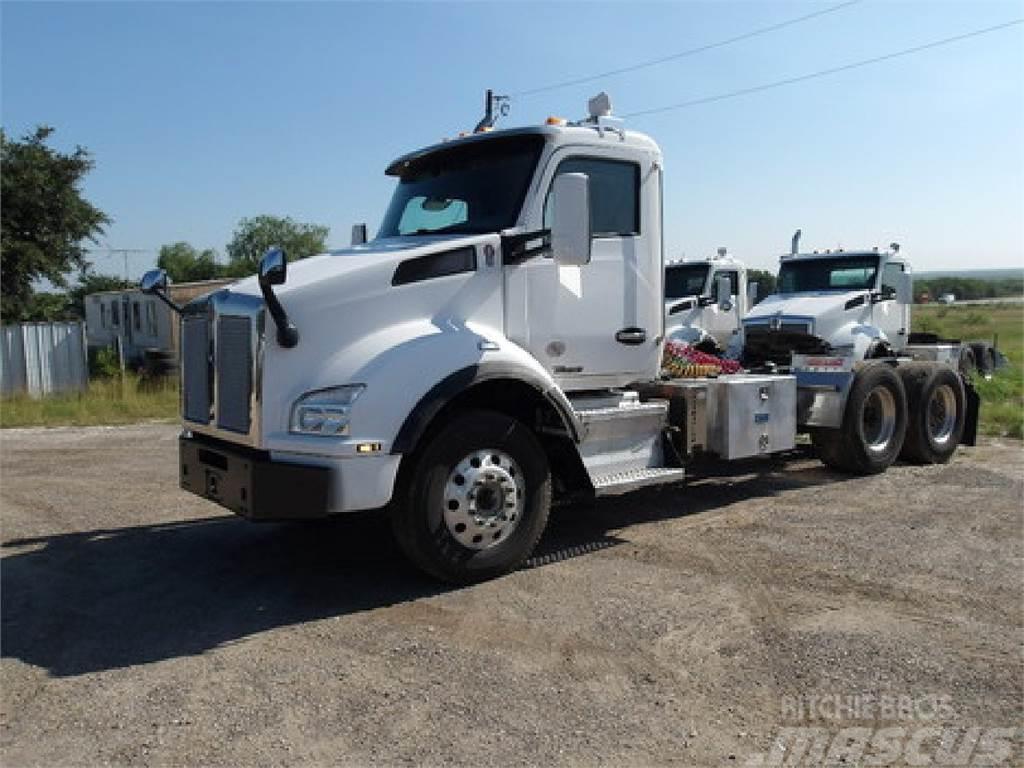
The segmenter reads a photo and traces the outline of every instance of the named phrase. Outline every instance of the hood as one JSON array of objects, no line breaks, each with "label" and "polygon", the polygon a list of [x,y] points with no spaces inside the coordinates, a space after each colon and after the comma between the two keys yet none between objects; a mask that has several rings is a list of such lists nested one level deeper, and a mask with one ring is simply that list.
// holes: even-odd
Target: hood
[{"label": "hood", "polygon": [[[339,280],[352,281],[391,279],[395,268],[401,261],[456,247],[473,244],[491,236],[487,235],[438,235],[428,236],[382,238],[349,248],[333,251],[288,263],[286,283],[274,287],[275,294],[282,298],[313,286],[322,288]],[[257,277],[252,275],[229,286],[230,292],[257,296],[262,296]]]},{"label": "hood", "polygon": [[845,312],[847,302],[869,293],[865,290],[857,290],[843,292],[829,291],[787,294],[775,294],[767,297],[751,309],[745,317],[744,321],[765,319],[778,315],[789,317],[798,317],[816,319],[826,315]]}]

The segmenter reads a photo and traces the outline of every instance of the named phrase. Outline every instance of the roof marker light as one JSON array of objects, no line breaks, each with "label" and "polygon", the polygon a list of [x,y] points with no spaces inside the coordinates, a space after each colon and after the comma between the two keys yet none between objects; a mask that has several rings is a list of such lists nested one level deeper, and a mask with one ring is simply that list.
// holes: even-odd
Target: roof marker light
[{"label": "roof marker light", "polygon": [[549,116],[545,122],[547,125],[558,126],[563,126],[567,125],[567,121],[565,118],[554,116]]}]

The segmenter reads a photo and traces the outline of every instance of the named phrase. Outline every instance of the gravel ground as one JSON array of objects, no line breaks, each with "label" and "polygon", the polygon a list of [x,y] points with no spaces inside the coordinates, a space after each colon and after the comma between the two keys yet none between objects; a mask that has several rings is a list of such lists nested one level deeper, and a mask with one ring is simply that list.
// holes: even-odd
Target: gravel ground
[{"label": "gravel ground", "polygon": [[[729,477],[709,475],[681,486],[558,510],[530,568],[472,588],[446,589],[422,578],[401,560],[379,515],[360,515],[318,524],[252,525],[177,489],[175,426],[143,425],[133,427],[2,431],[2,442],[2,679],[0,746],[4,765],[143,765],[392,764],[741,765],[781,761],[789,727],[822,728],[828,739],[851,726],[939,729],[922,742],[933,757],[942,733],[983,734],[974,754],[1024,762],[1019,725],[1024,717],[1024,511],[1024,453],[1019,442],[991,440],[938,467],[897,466],[879,478],[845,479],[801,455],[734,466]],[[887,762],[901,764],[920,758],[906,743]]]}]

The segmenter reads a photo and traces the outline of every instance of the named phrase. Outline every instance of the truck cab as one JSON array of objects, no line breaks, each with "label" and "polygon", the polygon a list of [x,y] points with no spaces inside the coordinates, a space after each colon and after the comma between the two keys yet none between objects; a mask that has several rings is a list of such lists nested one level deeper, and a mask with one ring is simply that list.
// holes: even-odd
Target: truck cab
[{"label": "truck cab", "polygon": [[811,354],[839,354],[860,360],[890,357],[903,351],[908,342],[912,296],[911,266],[895,245],[886,252],[878,249],[859,251],[830,250],[787,254],[781,257],[776,293],[767,297],[749,312],[743,321],[744,361],[751,366],[769,363],[788,367],[792,353]]},{"label": "truck cab", "polygon": [[[665,321],[667,338],[691,344],[702,344],[710,346],[717,352],[725,352],[730,346],[748,309],[747,275],[745,265],[721,248],[716,256],[697,260],[680,260],[667,263],[665,267]],[[722,279],[728,280],[729,289],[723,293],[719,290]]]}]

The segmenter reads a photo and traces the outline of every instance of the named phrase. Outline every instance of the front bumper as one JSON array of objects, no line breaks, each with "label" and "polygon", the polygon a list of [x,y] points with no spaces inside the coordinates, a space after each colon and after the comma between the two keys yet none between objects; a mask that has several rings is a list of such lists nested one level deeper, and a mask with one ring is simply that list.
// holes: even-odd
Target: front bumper
[{"label": "front bumper", "polygon": [[250,520],[287,520],[325,517],[328,512],[328,498],[331,482],[331,470],[327,467],[272,461],[267,453],[206,438],[182,435],[179,439],[179,480],[183,489],[221,505]]}]

